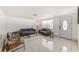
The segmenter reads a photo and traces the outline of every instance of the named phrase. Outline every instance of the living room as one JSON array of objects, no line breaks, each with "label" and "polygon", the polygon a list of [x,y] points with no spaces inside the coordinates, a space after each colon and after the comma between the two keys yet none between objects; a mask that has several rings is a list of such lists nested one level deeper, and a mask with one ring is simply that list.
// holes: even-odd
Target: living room
[{"label": "living room", "polygon": [[51,6],[52,7],[42,6],[37,6],[39,7],[35,6],[4,6],[0,7],[0,20],[1,18],[0,23],[0,47],[1,47],[0,51],[7,52],[64,52],[62,51],[66,52],[70,52],[79,51],[78,44],[78,23],[77,14],[78,12],[77,7],[71,6],[73,7],[69,7],[65,6],[61,7],[55,6],[57,7]]}]

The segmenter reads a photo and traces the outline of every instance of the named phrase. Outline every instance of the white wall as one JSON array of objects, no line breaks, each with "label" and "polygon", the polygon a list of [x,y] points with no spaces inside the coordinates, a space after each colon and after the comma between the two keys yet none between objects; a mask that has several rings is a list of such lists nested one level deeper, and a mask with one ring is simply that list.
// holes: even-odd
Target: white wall
[{"label": "white wall", "polygon": [[54,35],[60,36],[59,35],[59,16],[55,16],[57,17],[53,17],[53,21],[54,27],[53,32],[54,30]]},{"label": "white wall", "polygon": [[69,16],[72,16],[72,39],[77,40],[78,40],[78,22],[77,13],[74,13]]},{"label": "white wall", "polygon": [[14,17],[11,17],[7,16],[6,18],[5,25],[6,23],[5,28],[6,28],[6,32],[10,32],[17,31],[20,29],[27,28],[35,28],[34,25],[35,21],[30,19],[26,19]]},{"label": "white wall", "polygon": [[77,40],[78,38],[78,27],[77,22],[78,24],[77,19],[77,13],[75,12],[76,13],[72,13],[60,16],[57,16],[53,18],[54,20],[54,34],[58,36],[59,36],[59,22],[61,18],[61,17],[66,16],[66,17],[70,17],[72,21],[72,26],[71,24],[72,28],[71,32],[72,30],[72,32],[71,36],[72,34],[72,40]]},{"label": "white wall", "polygon": [[2,47],[2,41],[3,43],[2,39],[2,35],[6,34],[5,33],[5,21],[6,17],[2,10],[0,8],[0,52]]},{"label": "white wall", "polygon": [[20,30],[18,29],[25,28],[34,27],[35,25],[34,24],[35,20],[31,19],[25,19],[18,17],[20,18],[15,17],[5,16],[5,15],[2,9],[0,9],[0,35],[5,34],[5,33],[11,31],[9,32]]},{"label": "white wall", "polygon": [[2,10],[0,8],[0,34],[4,34],[5,28],[5,21],[6,17]]}]

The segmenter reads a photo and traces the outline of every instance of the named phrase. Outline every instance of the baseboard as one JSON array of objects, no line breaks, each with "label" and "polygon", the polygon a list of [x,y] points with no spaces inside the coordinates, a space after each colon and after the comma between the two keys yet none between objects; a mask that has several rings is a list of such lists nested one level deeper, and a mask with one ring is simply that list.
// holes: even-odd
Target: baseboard
[{"label": "baseboard", "polygon": [[76,41],[77,43],[77,39],[72,39],[61,37],[57,35],[54,35],[54,37],[57,37],[69,40]]}]

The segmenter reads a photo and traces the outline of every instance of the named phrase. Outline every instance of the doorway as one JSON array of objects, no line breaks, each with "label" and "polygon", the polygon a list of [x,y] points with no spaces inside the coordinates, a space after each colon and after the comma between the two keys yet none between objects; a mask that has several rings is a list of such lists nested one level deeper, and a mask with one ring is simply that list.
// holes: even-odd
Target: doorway
[{"label": "doorway", "polygon": [[60,16],[59,23],[59,36],[64,38],[71,39],[72,39],[72,17],[68,16],[62,16],[61,18]]}]

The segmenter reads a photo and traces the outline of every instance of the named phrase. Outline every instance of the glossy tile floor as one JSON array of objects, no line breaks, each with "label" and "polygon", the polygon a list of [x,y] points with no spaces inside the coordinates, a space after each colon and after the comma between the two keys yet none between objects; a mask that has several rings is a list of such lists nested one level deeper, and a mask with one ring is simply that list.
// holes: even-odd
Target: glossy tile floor
[{"label": "glossy tile floor", "polygon": [[25,42],[25,51],[24,48],[19,48],[21,49],[16,50],[16,52],[78,52],[79,50],[78,46],[76,41],[74,41],[70,40],[57,37],[51,38],[46,36],[38,35],[37,36],[35,35],[28,37],[22,37],[21,40],[22,38]]}]

